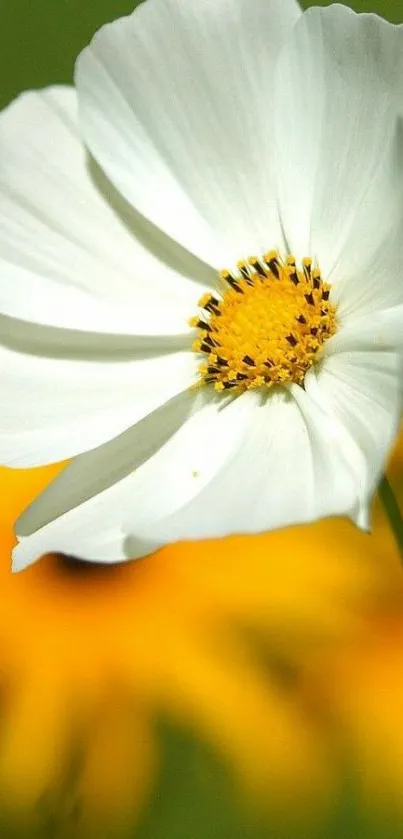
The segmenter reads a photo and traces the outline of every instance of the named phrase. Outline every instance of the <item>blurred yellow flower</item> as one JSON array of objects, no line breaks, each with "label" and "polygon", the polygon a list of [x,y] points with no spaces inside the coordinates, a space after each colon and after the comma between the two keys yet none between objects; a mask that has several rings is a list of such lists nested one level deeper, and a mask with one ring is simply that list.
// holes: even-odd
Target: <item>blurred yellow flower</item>
[{"label": "blurred yellow flower", "polygon": [[401,583],[397,554],[391,537],[380,518],[372,538],[357,532],[350,523],[337,520],[251,538],[246,537],[170,547],[145,560],[119,566],[94,567],[50,556],[21,575],[10,575],[8,559],[13,545],[12,523],[19,512],[61,467],[27,472],[1,470],[0,544],[1,548],[0,670],[4,701],[0,763],[0,798],[21,814],[28,813],[43,796],[58,796],[78,733],[83,731],[83,750],[74,795],[86,819],[114,819],[117,813],[139,812],[158,771],[159,750],[153,725],[154,714],[162,711],[214,744],[235,772],[239,784],[246,791],[263,794],[279,811],[289,809],[287,802],[297,795],[301,811],[321,813],[337,784],[337,766],[323,719],[336,700],[317,711],[326,693],[320,681],[338,655],[375,631],[369,618]]}]

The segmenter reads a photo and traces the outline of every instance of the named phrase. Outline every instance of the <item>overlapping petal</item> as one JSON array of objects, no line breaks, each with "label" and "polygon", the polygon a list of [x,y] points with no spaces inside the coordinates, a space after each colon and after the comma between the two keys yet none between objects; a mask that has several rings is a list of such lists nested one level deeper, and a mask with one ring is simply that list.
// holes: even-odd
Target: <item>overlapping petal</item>
[{"label": "overlapping petal", "polygon": [[[341,436],[338,428],[309,399],[300,386],[293,386],[290,392],[279,388],[266,399],[257,393],[249,393],[240,398],[250,403],[250,420],[239,434],[237,444],[217,475],[191,502],[164,518],[159,514],[152,526],[152,533],[163,542],[224,536],[233,533],[253,533],[310,521],[325,515],[354,514],[358,501],[358,483],[356,473],[344,459]],[[143,535],[135,511],[125,521],[127,532]]]},{"label": "overlapping petal", "polygon": [[305,386],[307,393],[313,401],[340,425],[344,432],[359,449],[363,455],[365,467],[361,472],[361,498],[369,500],[382,474],[387,456],[397,435],[403,404],[403,369],[402,356],[395,352],[373,351],[366,349],[332,354],[325,358],[319,366],[311,368],[306,377]]},{"label": "overlapping petal", "polygon": [[349,317],[327,343],[325,349],[327,356],[340,352],[359,351],[369,350],[374,351],[403,351],[403,305],[398,305],[387,309],[381,309],[365,316]]},{"label": "overlapping petal", "polygon": [[[22,540],[14,552],[14,569],[19,570],[50,550],[70,553],[84,559],[111,562],[143,555],[156,549],[163,542],[154,536],[154,522],[157,515],[167,515],[185,504],[207,485],[239,444],[245,424],[251,421],[252,403],[246,397],[227,403],[218,402],[216,396],[207,391],[197,392],[187,391],[105,446],[75,459],[58,477],[17,523],[17,533]],[[141,537],[130,540],[123,524],[128,517],[145,530]]]},{"label": "overlapping petal", "polygon": [[309,254],[318,260],[328,280],[333,284],[336,295],[348,286],[357,305],[365,305],[371,310],[368,291],[379,281],[379,300],[384,297],[385,307],[401,300],[402,291],[396,272],[396,248],[389,254],[385,249],[396,241],[402,218],[402,141],[396,123],[403,70],[403,27],[394,27],[375,15],[357,15],[346,7],[335,5],[325,9],[311,8],[299,19],[287,41],[276,68],[275,125],[277,176],[279,204],[286,237],[291,249],[299,258]]},{"label": "overlapping petal", "polygon": [[0,461],[14,466],[30,466],[65,459],[106,442],[185,389],[194,380],[195,364],[190,352],[190,332],[187,321],[206,285],[196,260],[191,261],[161,235],[145,228],[90,161],[78,133],[76,94],[71,88],[53,88],[23,95],[0,117],[0,313],[0,365],[2,381],[2,408],[0,420]]},{"label": "overlapping petal", "polygon": [[188,332],[187,320],[201,293],[213,276],[195,260],[191,261],[181,250],[141,221],[117,194],[89,158],[81,140],[77,125],[77,103],[74,89],[60,87],[24,94],[7,108],[0,117],[0,312],[31,322],[96,332],[159,335]]},{"label": "overlapping petal", "polygon": [[275,64],[283,43],[301,12],[295,0],[186,0],[148,0],[131,15],[102,28],[78,60],[76,78],[84,135],[93,154],[120,191],[144,215],[195,254],[218,268],[233,265],[237,260],[282,244],[273,184],[273,76]]},{"label": "overlapping petal", "polygon": [[183,337],[137,338],[133,336],[99,335],[62,329],[50,329],[0,316],[0,364],[2,388],[2,406],[0,414],[0,462],[14,466],[36,466],[61,460],[91,449],[109,440],[194,383],[196,372],[195,356],[183,343]]}]

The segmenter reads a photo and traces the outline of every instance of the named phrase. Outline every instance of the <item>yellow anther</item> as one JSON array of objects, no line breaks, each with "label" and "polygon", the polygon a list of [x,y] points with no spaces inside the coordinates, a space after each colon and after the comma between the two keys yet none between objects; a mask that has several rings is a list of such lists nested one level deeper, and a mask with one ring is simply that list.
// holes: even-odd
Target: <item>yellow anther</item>
[{"label": "yellow anther", "polygon": [[206,304],[208,304],[211,299],[211,294],[207,293],[205,293],[200,299],[197,304],[199,308],[203,309],[204,308]]},{"label": "yellow anther", "polygon": [[253,273],[247,261],[241,259],[237,264],[237,268],[241,275],[243,279],[237,278],[238,283],[245,284],[245,281],[249,283],[249,279]]},{"label": "yellow anther", "polygon": [[250,383],[250,388],[253,389],[258,389],[262,388],[265,384],[265,378],[262,376],[256,376]]},{"label": "yellow anther", "polygon": [[267,263],[278,259],[279,255],[277,250],[275,249],[274,249],[264,254],[264,259]]},{"label": "yellow anther", "polygon": [[197,327],[199,323],[200,319],[198,316],[194,316],[188,320],[188,325],[191,327]]}]

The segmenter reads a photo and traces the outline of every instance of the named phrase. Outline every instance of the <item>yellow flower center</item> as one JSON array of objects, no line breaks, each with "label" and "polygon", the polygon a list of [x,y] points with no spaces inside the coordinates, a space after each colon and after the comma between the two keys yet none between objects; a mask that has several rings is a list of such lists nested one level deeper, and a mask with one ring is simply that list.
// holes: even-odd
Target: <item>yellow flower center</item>
[{"label": "yellow flower center", "polygon": [[320,269],[307,257],[298,268],[292,255],[283,260],[275,250],[260,259],[254,258],[238,263],[237,274],[225,270],[220,273],[220,286],[218,294],[205,294],[199,302],[200,314],[190,320],[190,325],[197,328],[199,335],[192,348],[204,357],[200,366],[201,384],[213,384],[217,392],[235,388],[241,391],[269,387],[289,382],[303,383],[306,373],[312,365],[324,343],[337,330],[336,310],[330,301],[330,285],[322,280]]}]

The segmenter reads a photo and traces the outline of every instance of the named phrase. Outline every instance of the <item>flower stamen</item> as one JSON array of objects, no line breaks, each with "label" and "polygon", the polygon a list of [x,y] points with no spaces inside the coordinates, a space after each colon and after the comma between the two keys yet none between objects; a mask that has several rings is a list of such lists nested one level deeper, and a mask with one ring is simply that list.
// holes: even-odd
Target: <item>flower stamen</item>
[{"label": "flower stamen", "polygon": [[270,387],[289,382],[303,383],[306,373],[315,361],[324,343],[337,330],[336,309],[330,301],[331,286],[322,279],[320,270],[309,257],[303,259],[299,269],[293,255],[282,259],[278,252],[274,250],[265,254],[262,259],[254,256],[237,264],[237,272],[222,270],[219,276],[220,294],[205,294],[199,302],[200,313],[188,322],[200,333],[192,346],[194,351],[205,356],[200,368],[200,384],[212,384],[218,392],[236,388],[240,391]]}]

